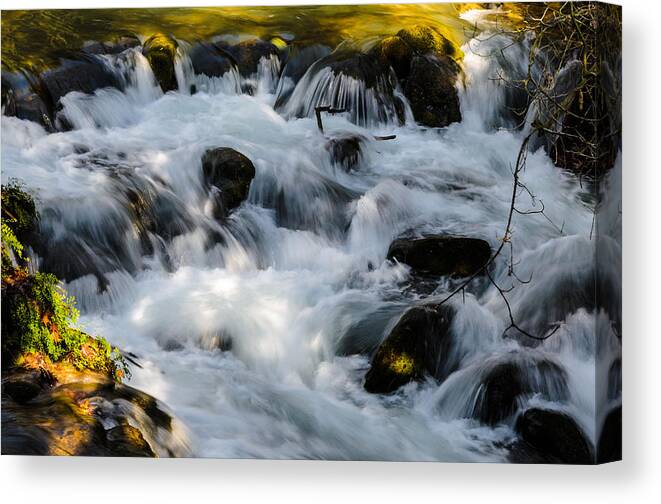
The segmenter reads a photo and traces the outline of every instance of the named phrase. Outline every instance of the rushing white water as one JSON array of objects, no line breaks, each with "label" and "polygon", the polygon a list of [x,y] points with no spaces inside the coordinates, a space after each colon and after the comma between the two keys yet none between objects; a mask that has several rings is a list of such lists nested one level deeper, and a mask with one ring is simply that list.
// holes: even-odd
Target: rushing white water
[{"label": "rushing white water", "polygon": [[[99,89],[94,95],[71,93],[62,99],[63,113],[74,130],[48,135],[36,124],[2,116],[2,178],[19,178],[38,198],[43,232],[95,267],[66,285],[82,308],[82,327],[137,355],[142,368],[134,368],[131,384],[166,402],[188,430],[196,456],[471,461],[501,461],[507,456],[503,444],[514,437],[511,423],[492,428],[469,418],[485,373],[501,362],[519,363],[533,386],[525,404],[549,404],[572,415],[593,441],[598,435],[595,367],[598,314],[582,297],[593,275],[592,195],[554,165],[542,150],[530,154],[523,180],[538,202],[544,200],[547,215],[515,215],[512,240],[520,279],[534,275],[530,284],[519,285],[508,295],[514,311],[525,326],[537,332],[558,321],[561,330],[542,344],[501,336],[508,323],[506,309],[496,290],[481,285],[453,304],[458,311],[452,327],[459,367],[445,382],[411,383],[390,396],[368,394],[362,386],[370,355],[407,307],[420,300],[416,293],[403,293],[411,278],[407,267],[384,260],[390,242],[404,231],[451,233],[483,238],[495,249],[503,234],[511,198],[512,168],[522,141],[521,133],[495,127],[512,124],[505,116],[509,92],[490,78],[493,66],[471,50],[495,48],[503,40],[492,38],[464,46],[467,87],[461,89],[462,121],[439,131],[381,121],[379,107],[358,81],[346,82],[324,72],[302,79],[289,100],[311,116],[320,79],[346,93],[347,104],[362,107],[358,127],[342,115],[323,118],[326,133],[397,134],[395,141],[367,141],[361,169],[350,174],[334,167],[324,146],[326,139],[312,118],[285,118],[274,111],[279,67],[277,59],[262,60],[258,73],[245,80],[234,70],[217,79],[194,75],[182,47],[176,69],[181,92],[162,93],[140,51],[130,50],[108,61],[126,76],[126,90]],[[252,160],[257,170],[247,201],[222,225],[209,215],[199,159],[207,148],[234,147]],[[128,188],[143,195],[158,222],[146,241],[135,224]],[[620,348],[615,332],[609,328],[601,347],[607,369]],[[506,288],[513,280],[507,276],[508,253],[497,260],[493,276]],[[520,209],[537,208],[526,194],[520,195]],[[525,49],[513,48],[515,64],[525,63]],[[254,83],[255,96],[240,93],[246,81]],[[619,258],[619,242],[613,241],[610,254]],[[441,283],[432,298],[442,296],[448,286]],[[542,362],[561,373],[544,373]]]}]

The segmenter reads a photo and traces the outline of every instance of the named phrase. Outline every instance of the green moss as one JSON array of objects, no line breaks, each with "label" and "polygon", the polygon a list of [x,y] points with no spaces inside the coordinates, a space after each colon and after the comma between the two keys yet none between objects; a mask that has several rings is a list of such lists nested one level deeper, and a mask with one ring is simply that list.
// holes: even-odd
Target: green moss
[{"label": "green moss", "polygon": [[22,243],[25,239],[36,227],[38,220],[38,216],[33,198],[28,193],[24,191],[18,183],[13,182],[7,185],[2,185],[1,192],[2,224],[2,268],[3,276],[7,273],[11,273],[15,263],[24,260],[23,252],[24,248]]},{"label": "green moss", "polygon": [[396,34],[413,49],[417,54],[432,54],[448,56],[457,61],[463,59],[463,53],[459,47],[447,37],[440,32],[439,29],[424,25],[414,25],[401,30]]},{"label": "green moss", "polygon": [[79,313],[75,306],[75,300],[65,292],[55,275],[41,272],[30,274],[25,265],[24,246],[20,239],[35,230],[38,217],[33,198],[16,183],[2,187],[2,347],[3,365],[12,365],[24,354],[39,353],[54,362],[66,360],[79,370],[85,369],[106,373],[119,380],[128,372],[126,364],[117,350],[112,348],[103,338],[95,338],[73,327],[77,321]]},{"label": "green moss", "polygon": [[158,82],[164,92],[177,89],[177,84],[174,64],[176,52],[178,46],[177,42],[173,38],[163,34],[158,33],[150,37],[143,45],[143,54],[147,59]]}]

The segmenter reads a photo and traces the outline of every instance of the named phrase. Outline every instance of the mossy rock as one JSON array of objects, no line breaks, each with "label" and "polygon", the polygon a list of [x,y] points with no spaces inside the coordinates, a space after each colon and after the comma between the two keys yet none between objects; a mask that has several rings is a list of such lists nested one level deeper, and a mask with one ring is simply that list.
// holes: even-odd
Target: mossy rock
[{"label": "mossy rock", "polygon": [[452,123],[461,121],[461,113],[456,84],[460,72],[460,68],[453,60],[446,56],[435,57],[425,56],[416,56],[411,63],[410,73],[404,86],[404,93],[410,104],[413,115],[417,123],[430,127],[445,127]]},{"label": "mossy rock", "polygon": [[159,84],[164,93],[178,88],[176,79],[174,62],[178,45],[176,41],[173,37],[162,34],[154,34],[143,45],[142,54],[146,57]]},{"label": "mossy rock", "polygon": [[251,160],[241,153],[231,148],[222,147],[208,150],[202,156],[202,172],[205,185],[213,193],[214,205],[213,215],[217,218],[224,218],[228,216],[230,211],[236,208],[247,198],[252,180],[255,176],[255,168]]},{"label": "mossy rock", "polygon": [[400,387],[412,381],[421,381],[426,375],[441,379],[450,372],[453,366],[448,357],[451,346],[450,326],[454,310],[446,306],[438,307],[431,305],[424,305],[409,309],[400,319],[372,358],[370,368],[366,375],[364,386],[365,390],[371,393],[392,393]]},{"label": "mossy rock", "polygon": [[406,79],[409,75],[412,58],[415,54],[411,46],[400,37],[396,35],[386,37],[377,43],[374,47],[371,52],[387,62],[393,69],[399,79]]},{"label": "mossy rock", "polygon": [[439,235],[434,235],[411,239],[403,238],[395,240],[390,246],[387,255],[387,259],[393,259],[408,265],[417,273],[432,275],[449,275],[459,277],[464,277],[475,273],[488,262],[491,256],[491,248],[486,241],[474,238]]},{"label": "mossy rock", "polygon": [[426,25],[414,25],[409,27],[402,29],[396,35],[402,40],[416,53],[420,55],[431,54],[438,56],[447,56],[455,60],[459,60],[463,58],[463,51],[437,29]]}]

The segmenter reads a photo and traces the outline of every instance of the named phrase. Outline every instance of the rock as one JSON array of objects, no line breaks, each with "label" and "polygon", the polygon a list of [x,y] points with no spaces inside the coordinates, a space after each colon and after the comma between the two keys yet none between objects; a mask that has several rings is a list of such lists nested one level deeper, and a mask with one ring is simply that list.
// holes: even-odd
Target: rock
[{"label": "rock", "polygon": [[472,416],[489,425],[495,425],[516,412],[518,396],[530,390],[523,377],[519,366],[513,363],[503,363],[494,367],[483,379]]},{"label": "rock", "polygon": [[307,71],[316,61],[329,55],[333,51],[327,46],[319,44],[315,44],[301,49],[294,47],[289,50],[285,66],[282,72],[282,77],[289,77],[295,84],[299,81]]},{"label": "rock", "polygon": [[126,457],[156,457],[156,455],[147,442],[140,430],[128,424],[123,424],[116,427],[109,429],[106,433],[107,446],[113,456]]},{"label": "rock", "polygon": [[189,54],[194,72],[199,75],[203,74],[209,77],[219,77],[223,75],[236,65],[234,59],[228,52],[214,44],[210,43],[197,43],[192,48]]},{"label": "rock", "polygon": [[60,98],[73,91],[90,94],[99,89],[110,87],[122,89],[122,84],[118,77],[99,57],[82,53],[72,55],[70,59],[63,60],[63,64],[59,67],[42,74],[41,79],[43,86],[48,93],[51,103],[56,107]]},{"label": "rock", "polygon": [[164,93],[165,92],[178,89],[175,72],[174,62],[178,45],[175,39],[170,36],[162,34],[154,34],[143,44],[142,54],[147,58],[155,77]]},{"label": "rock", "polygon": [[202,167],[203,179],[207,188],[215,192],[215,200],[214,217],[219,218],[224,218],[244,201],[248,195],[251,182],[255,175],[255,169],[250,159],[233,149],[225,147],[207,150],[202,158]]},{"label": "rock", "polygon": [[537,408],[532,408],[520,415],[516,422],[515,429],[525,445],[540,454],[548,462],[552,462],[568,464],[594,464],[594,458],[588,441],[582,430],[570,416],[560,412]]},{"label": "rock", "polygon": [[268,58],[279,55],[278,48],[272,43],[259,39],[250,39],[234,45],[224,45],[218,44],[233,57],[242,76],[248,77],[256,73],[259,67],[259,63],[262,58]]},{"label": "rock", "polygon": [[477,390],[470,416],[487,425],[495,425],[512,416],[516,412],[521,396],[537,394],[545,400],[559,401],[566,400],[569,394],[568,389],[566,372],[558,365],[550,361],[541,361],[501,362],[486,371],[482,377],[481,384]]},{"label": "rock", "polygon": [[420,124],[430,127],[444,127],[452,123],[461,121],[461,115],[457,91],[455,86],[460,69],[453,60],[445,56],[437,58],[426,56],[417,56],[412,60],[410,73],[404,87],[404,93],[408,100],[415,120]]},{"label": "rock", "polygon": [[415,25],[410,27],[402,29],[397,33],[397,37],[404,41],[414,52],[420,55],[424,55],[428,54],[436,56],[447,56],[453,59],[458,60],[462,59],[463,55],[461,51],[455,44],[434,28],[426,25]]},{"label": "rock", "polygon": [[359,135],[350,134],[336,137],[331,139],[326,143],[325,148],[329,152],[332,162],[342,167],[347,172],[357,168],[361,158],[361,148],[363,143],[366,139]]},{"label": "rock", "polygon": [[126,35],[119,37],[114,42],[105,42],[91,41],[85,44],[82,49],[83,53],[100,55],[101,54],[118,54],[130,48],[137,47],[141,45],[139,38],[133,35]]},{"label": "rock", "polygon": [[473,274],[491,258],[491,250],[489,244],[485,241],[480,239],[439,235],[411,239],[405,238],[395,240],[390,246],[386,258],[407,264],[416,272],[420,273],[438,275],[449,275],[463,277]]},{"label": "rock", "polygon": [[611,411],[607,416],[602,427],[601,434],[599,437],[597,453],[597,463],[605,463],[622,460],[622,407],[618,406]]},{"label": "rock", "polygon": [[451,346],[450,324],[454,311],[448,307],[438,308],[432,305],[424,305],[409,309],[401,318],[381,345],[372,359],[370,368],[366,375],[364,386],[365,390],[371,393],[390,393],[411,381],[420,381],[427,375],[440,379],[446,377],[453,367],[453,363],[448,361],[448,356]]},{"label": "rock", "polygon": [[2,393],[6,394],[19,404],[25,404],[33,399],[41,393],[42,389],[37,383],[35,383],[23,380],[10,380],[2,383]]},{"label": "rock", "polygon": [[401,38],[395,35],[384,38],[375,45],[371,52],[389,64],[393,69],[399,80],[404,80],[409,76],[411,63],[414,56],[414,50]]}]

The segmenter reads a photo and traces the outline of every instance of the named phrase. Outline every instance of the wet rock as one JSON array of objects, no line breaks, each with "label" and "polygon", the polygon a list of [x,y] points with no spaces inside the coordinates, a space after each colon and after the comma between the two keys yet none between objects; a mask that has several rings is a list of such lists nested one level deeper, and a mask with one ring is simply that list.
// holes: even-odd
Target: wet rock
[{"label": "wet rock", "polygon": [[515,428],[526,448],[538,453],[538,457],[547,462],[570,464],[591,464],[595,462],[591,451],[590,444],[582,430],[570,416],[564,413],[545,409],[534,408],[526,411],[517,419]]},{"label": "wet rock", "polygon": [[25,404],[33,399],[41,393],[42,388],[36,383],[19,379],[17,380],[11,380],[7,381],[2,384],[2,393],[8,395],[11,399],[20,404]]},{"label": "wet rock", "polygon": [[597,463],[605,463],[622,460],[622,407],[620,406],[611,411],[607,416],[602,427],[601,433],[599,437],[597,453]]},{"label": "wet rock", "polygon": [[148,61],[159,85],[164,92],[178,89],[174,67],[175,57],[178,45],[175,39],[170,36],[162,34],[155,34],[145,41],[142,52]]},{"label": "wet rock", "polygon": [[250,159],[232,148],[222,147],[206,151],[202,158],[202,171],[204,183],[214,194],[215,204],[213,213],[216,218],[224,218],[244,201],[248,195],[251,182],[255,176],[255,169]]},{"label": "wet rock", "polygon": [[139,429],[127,424],[122,425],[109,429],[106,433],[107,446],[113,456],[128,457],[156,457],[156,455],[147,442]]},{"label": "wet rock", "polygon": [[449,329],[454,312],[452,308],[424,305],[409,309],[400,319],[372,358],[370,368],[366,375],[364,386],[365,390],[371,393],[389,393],[412,381],[420,381],[427,375],[440,379],[445,378],[454,365],[448,359],[452,341]]},{"label": "wet rock", "polygon": [[390,246],[386,258],[407,264],[416,272],[420,273],[437,275],[468,276],[474,273],[488,261],[491,255],[490,245],[485,241],[480,239],[439,235],[412,239],[404,238],[395,240]]},{"label": "wet rock", "polygon": [[71,59],[63,60],[63,64],[59,67],[48,71],[41,75],[41,80],[53,105],[57,106],[59,99],[70,92],[75,91],[90,94],[99,89],[110,87],[121,89],[123,85],[117,76],[98,56],[82,54],[71,55]]},{"label": "wet rock", "polygon": [[279,56],[278,48],[272,43],[259,39],[251,39],[232,45],[223,46],[223,48],[233,57],[242,76],[250,76],[257,72],[259,67],[259,63],[262,58],[268,59],[272,56]]},{"label": "wet rock", "polygon": [[556,401],[566,400],[569,394],[568,389],[566,372],[558,365],[547,360],[537,361],[533,360],[520,362],[502,362],[497,364],[484,373],[473,403],[473,407],[470,416],[487,425],[495,425],[509,418],[516,412],[521,398],[525,395],[537,394],[544,399]]},{"label": "wet rock", "polygon": [[517,400],[522,393],[530,391],[528,385],[525,381],[519,366],[513,363],[503,363],[494,367],[483,379],[473,413],[473,417],[488,425],[494,425],[514,414],[517,408]]},{"label": "wet rock", "polygon": [[420,124],[430,127],[444,127],[452,123],[461,121],[461,115],[457,91],[455,86],[459,72],[459,68],[453,60],[445,56],[438,58],[426,56],[419,56],[412,59],[410,74],[407,79],[404,88],[404,93],[409,101],[414,118]]},{"label": "wet rock", "polygon": [[[155,398],[134,388],[115,383],[105,375],[88,371],[77,371],[70,365],[64,363],[48,364],[57,377],[58,386],[45,389],[25,405],[13,399],[3,388],[2,407],[2,454],[62,455],[151,457],[160,456],[189,456],[189,448],[172,434],[172,417]],[[14,381],[14,374],[27,381],[31,375],[38,378],[39,374],[16,368],[3,372],[3,382]]]},{"label": "wet rock", "polygon": [[371,52],[389,64],[393,69],[399,80],[403,80],[409,77],[411,62],[415,54],[413,48],[397,35],[384,38],[375,45]]},{"label": "wet rock", "polygon": [[230,70],[236,64],[232,56],[226,51],[217,45],[210,43],[197,43],[192,48],[189,54],[195,74],[203,74],[209,77],[220,77]]},{"label": "wet rock", "polygon": [[331,49],[327,46],[319,44],[316,44],[299,49],[295,47],[290,49],[281,77],[288,77],[295,83],[299,81],[314,62],[331,54]]},{"label": "wet rock", "polygon": [[461,59],[463,55],[458,47],[438,30],[432,27],[424,25],[415,25],[402,29],[397,33],[397,37],[404,41],[414,52],[420,55],[430,54],[436,56],[447,56],[456,59]]},{"label": "wet rock", "polygon": [[331,139],[326,143],[325,148],[329,152],[332,162],[340,166],[348,172],[357,168],[362,157],[361,150],[362,146],[366,139],[359,135],[342,135]]},{"label": "wet rock", "polygon": [[118,54],[130,48],[137,47],[141,45],[140,39],[136,36],[132,35],[125,35],[117,38],[115,41],[107,42],[92,41],[87,43],[83,46],[82,51],[88,54],[94,54],[98,55],[105,54]]}]

